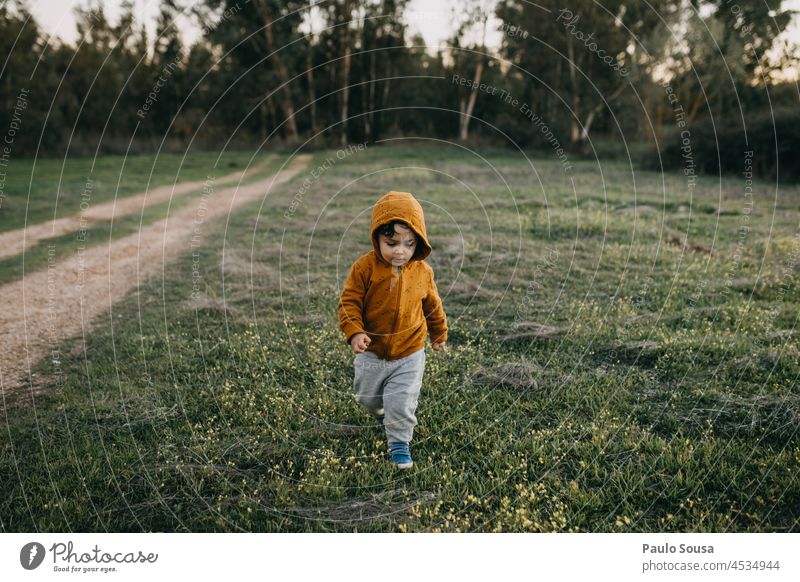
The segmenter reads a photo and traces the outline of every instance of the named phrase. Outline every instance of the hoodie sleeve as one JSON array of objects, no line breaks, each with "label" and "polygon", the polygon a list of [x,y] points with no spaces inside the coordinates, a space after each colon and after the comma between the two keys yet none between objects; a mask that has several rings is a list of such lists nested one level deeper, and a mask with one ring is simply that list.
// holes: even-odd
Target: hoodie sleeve
[{"label": "hoodie sleeve", "polygon": [[363,318],[364,303],[369,275],[369,270],[362,260],[358,260],[353,264],[345,281],[338,305],[339,321],[340,328],[344,334],[348,346],[352,336],[358,333],[365,333]]},{"label": "hoodie sleeve", "polygon": [[428,266],[429,281],[427,294],[423,302],[423,309],[427,323],[429,333],[432,342],[442,341],[443,342],[447,340],[447,335],[448,329],[444,309],[435,283],[433,269]]}]

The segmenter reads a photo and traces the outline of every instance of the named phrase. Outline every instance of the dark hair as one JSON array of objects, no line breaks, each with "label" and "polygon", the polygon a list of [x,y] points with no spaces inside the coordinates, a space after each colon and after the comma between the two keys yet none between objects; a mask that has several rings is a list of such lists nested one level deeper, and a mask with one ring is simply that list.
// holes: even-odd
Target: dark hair
[{"label": "dark hair", "polygon": [[396,220],[389,223],[383,224],[376,229],[374,235],[376,241],[379,240],[379,235],[383,235],[389,237],[396,235],[395,225],[401,225],[409,228],[414,236],[417,243],[412,258],[418,258],[424,247],[424,245],[420,243],[420,238],[410,225],[403,221]]}]

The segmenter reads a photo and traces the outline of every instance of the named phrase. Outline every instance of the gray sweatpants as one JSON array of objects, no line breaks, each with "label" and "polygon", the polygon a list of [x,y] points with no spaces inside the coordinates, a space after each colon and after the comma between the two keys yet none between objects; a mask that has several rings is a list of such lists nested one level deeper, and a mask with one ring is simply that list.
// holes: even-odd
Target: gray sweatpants
[{"label": "gray sweatpants", "polygon": [[388,442],[411,442],[413,435],[413,430],[417,423],[415,414],[424,372],[425,360],[425,352],[423,348],[399,360],[385,361],[369,350],[355,355],[354,363],[355,373],[354,377],[355,399],[374,416],[379,416],[383,410],[385,415],[384,424]]}]

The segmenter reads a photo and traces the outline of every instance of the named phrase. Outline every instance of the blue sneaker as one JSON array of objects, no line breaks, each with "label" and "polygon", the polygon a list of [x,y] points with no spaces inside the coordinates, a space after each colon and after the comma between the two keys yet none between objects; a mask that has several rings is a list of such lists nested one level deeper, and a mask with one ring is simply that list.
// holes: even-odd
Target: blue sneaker
[{"label": "blue sneaker", "polygon": [[399,469],[408,469],[413,467],[413,461],[410,452],[409,444],[402,442],[393,442],[389,444],[392,461]]}]

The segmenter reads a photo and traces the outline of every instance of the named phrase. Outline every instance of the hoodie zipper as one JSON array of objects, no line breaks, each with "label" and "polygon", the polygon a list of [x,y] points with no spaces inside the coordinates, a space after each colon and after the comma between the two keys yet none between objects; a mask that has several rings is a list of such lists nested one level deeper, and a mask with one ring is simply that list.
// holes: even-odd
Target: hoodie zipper
[{"label": "hoodie zipper", "polygon": [[383,358],[384,360],[388,359],[391,342],[395,333],[395,330],[399,313],[400,297],[402,289],[402,266],[398,266],[399,279],[397,286],[397,297],[394,317],[392,329],[392,333],[387,340],[387,343]]}]

